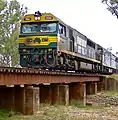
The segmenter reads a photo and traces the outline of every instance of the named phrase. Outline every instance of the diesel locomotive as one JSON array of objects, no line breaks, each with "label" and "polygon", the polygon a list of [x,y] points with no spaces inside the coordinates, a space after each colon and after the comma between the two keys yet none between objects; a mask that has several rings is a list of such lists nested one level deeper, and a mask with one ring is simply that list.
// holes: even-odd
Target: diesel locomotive
[{"label": "diesel locomotive", "polygon": [[105,49],[101,46],[91,40],[86,36],[81,33],[75,29],[66,24],[58,18],[52,14],[50,13],[41,13],[38,11],[33,14],[27,14],[22,18],[21,22],[19,40],[19,48],[20,60],[20,64],[22,67],[43,68],[63,70],[69,70],[89,72],[106,73],[112,73],[116,71],[118,64],[117,66],[118,61],[117,57],[114,55],[109,51]]}]

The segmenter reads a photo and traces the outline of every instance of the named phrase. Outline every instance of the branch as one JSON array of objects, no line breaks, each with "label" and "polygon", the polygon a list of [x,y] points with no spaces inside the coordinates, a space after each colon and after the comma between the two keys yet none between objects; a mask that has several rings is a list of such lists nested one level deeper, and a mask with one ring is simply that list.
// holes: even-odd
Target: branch
[{"label": "branch", "polygon": [[118,0],[102,0],[102,3],[106,4],[108,6],[107,8],[114,16],[114,13],[118,20]]}]

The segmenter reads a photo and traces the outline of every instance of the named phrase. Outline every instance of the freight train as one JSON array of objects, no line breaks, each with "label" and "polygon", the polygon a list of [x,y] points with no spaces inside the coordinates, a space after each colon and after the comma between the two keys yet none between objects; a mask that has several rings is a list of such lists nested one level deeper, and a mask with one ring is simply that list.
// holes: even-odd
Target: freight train
[{"label": "freight train", "polygon": [[98,44],[89,39],[89,38],[70,26],[66,24],[58,18],[52,14],[50,13],[41,13],[38,11],[33,14],[27,14],[22,18],[21,22],[19,40],[19,45],[20,65],[23,67],[41,68],[48,69],[69,70],[79,72],[101,73],[105,73],[109,74],[116,72],[118,67],[118,58],[113,54]]}]

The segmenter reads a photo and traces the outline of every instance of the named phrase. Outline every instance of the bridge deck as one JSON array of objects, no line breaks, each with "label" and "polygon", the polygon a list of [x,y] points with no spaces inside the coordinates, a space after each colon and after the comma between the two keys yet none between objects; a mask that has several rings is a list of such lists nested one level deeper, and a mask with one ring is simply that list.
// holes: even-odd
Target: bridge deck
[{"label": "bridge deck", "polygon": [[102,77],[101,75],[89,74],[70,73],[55,71],[57,72],[53,71],[50,71],[35,69],[16,68],[0,68],[0,85],[14,85],[29,84],[33,84],[50,83],[63,83],[80,82],[96,81],[100,81],[101,77]]}]

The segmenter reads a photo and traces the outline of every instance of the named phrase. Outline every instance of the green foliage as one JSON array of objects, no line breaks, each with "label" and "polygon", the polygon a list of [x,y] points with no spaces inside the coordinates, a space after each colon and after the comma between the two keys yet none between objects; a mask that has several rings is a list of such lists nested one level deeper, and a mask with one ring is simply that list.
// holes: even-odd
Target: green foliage
[{"label": "green foliage", "polygon": [[0,120],[6,120],[10,117],[9,116],[16,113],[16,111],[8,110],[2,110],[1,108],[0,113]]},{"label": "green foliage", "polygon": [[105,95],[114,96],[118,96],[118,91],[103,91],[103,92]]},{"label": "green foliage", "polygon": [[111,0],[114,2],[118,2],[118,0]]},{"label": "green foliage", "polygon": [[[22,5],[21,6],[19,2],[15,0],[10,0],[12,1],[8,2],[4,0],[0,0],[0,54],[4,55],[3,56],[3,59],[0,61],[4,61],[4,63],[1,63],[0,66],[3,65],[7,64],[9,67],[10,61],[12,61],[12,66],[15,66],[18,62],[18,41],[19,29],[20,21],[23,15],[27,12],[27,8]],[[11,56],[11,59],[10,58]]]}]

